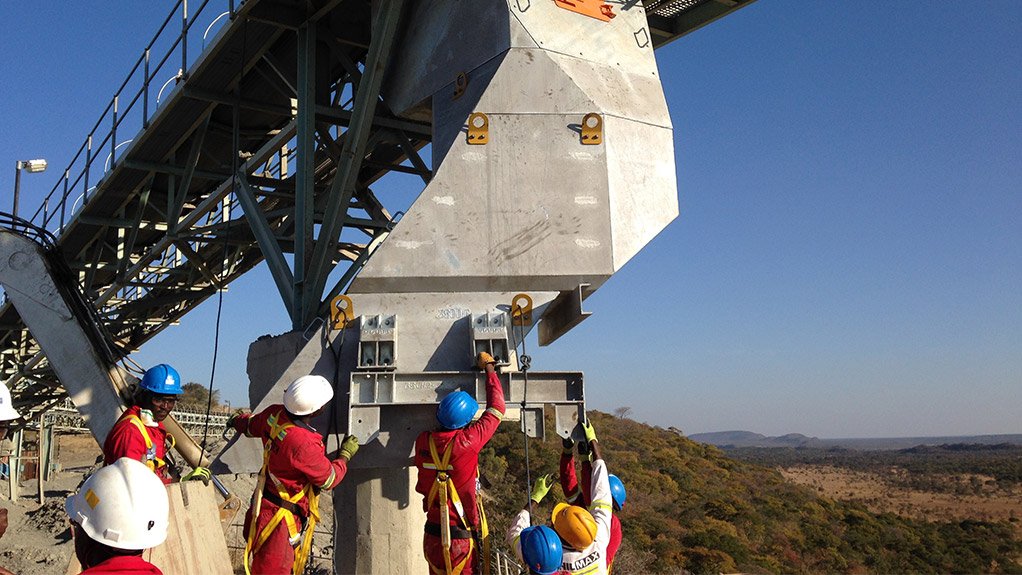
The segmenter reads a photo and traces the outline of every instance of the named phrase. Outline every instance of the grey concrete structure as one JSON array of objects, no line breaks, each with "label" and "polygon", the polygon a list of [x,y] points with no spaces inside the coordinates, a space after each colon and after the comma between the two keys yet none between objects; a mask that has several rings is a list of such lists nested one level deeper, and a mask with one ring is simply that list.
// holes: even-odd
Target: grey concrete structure
[{"label": "grey concrete structure", "polygon": [[[607,3],[599,16],[581,14],[559,0],[251,0],[225,3],[230,17],[196,57],[194,32],[206,2],[184,16],[168,56],[145,53],[31,222],[54,233],[83,294],[94,303],[117,357],[99,358],[94,368],[104,370],[255,266],[265,261],[291,321],[291,333],[258,341],[250,348],[251,403],[256,409],[279,401],[284,386],[299,375],[318,372],[339,385],[333,413],[317,423],[332,449],[343,432],[371,434],[336,497],[336,566],[339,573],[403,573],[424,570],[419,544],[423,518],[409,465],[414,434],[431,426],[436,402],[455,387],[481,393],[470,359],[479,345],[500,345],[500,331],[474,328],[474,317],[505,317],[518,293],[530,296],[534,310],[526,328],[537,330],[541,344],[549,344],[587,318],[582,303],[678,214],[672,130],[652,50],[739,8],[752,0],[647,0]],[[79,390],[62,363],[76,363],[48,344],[60,322],[33,320],[35,301],[0,304],[5,354],[0,369],[15,383],[16,403],[37,410],[60,400],[63,385],[98,424],[115,415],[116,401],[95,402],[118,388]],[[560,417],[555,433],[566,435],[585,404],[580,372],[537,372],[528,393],[513,349],[507,351],[504,383],[512,401],[525,401],[525,428],[542,434],[535,408],[553,404]],[[380,177],[393,172],[413,174],[428,185],[403,217],[372,189]],[[232,471],[253,472],[261,459],[255,442],[239,440],[218,461]],[[323,321],[336,294],[349,294],[358,320],[337,331]],[[151,87],[180,66],[173,88],[157,105],[149,105]],[[369,325],[375,319],[392,318],[394,330]],[[430,143],[432,164],[418,155]],[[125,118],[140,118],[141,125],[124,125]]]}]

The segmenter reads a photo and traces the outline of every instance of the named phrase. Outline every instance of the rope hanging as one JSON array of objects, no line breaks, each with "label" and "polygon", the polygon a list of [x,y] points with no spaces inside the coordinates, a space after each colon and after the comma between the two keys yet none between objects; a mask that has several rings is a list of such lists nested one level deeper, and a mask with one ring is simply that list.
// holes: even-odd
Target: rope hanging
[{"label": "rope hanging", "polygon": [[[523,375],[524,383],[523,396],[520,406],[521,428],[523,436],[526,474],[526,499],[531,499],[532,487],[528,437],[526,428],[525,411],[527,403],[528,385],[529,381],[528,371],[531,366],[531,357],[527,354],[526,341],[526,332],[524,319],[519,322],[514,318],[524,318],[524,310],[519,304],[515,303],[512,308],[512,340],[513,348],[517,351],[520,344],[521,352],[518,356],[519,368]],[[517,342],[515,335],[515,326],[520,323],[521,338]],[[532,517],[529,513],[530,527],[532,524]]]}]

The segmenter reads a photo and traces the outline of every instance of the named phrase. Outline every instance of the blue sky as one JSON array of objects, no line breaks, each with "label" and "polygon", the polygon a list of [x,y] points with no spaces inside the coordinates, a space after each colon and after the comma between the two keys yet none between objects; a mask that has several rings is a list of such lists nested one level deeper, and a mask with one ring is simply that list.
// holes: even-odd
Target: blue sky
[{"label": "blue sky", "polygon": [[[585,303],[594,315],[548,349],[530,345],[535,370],[584,370],[590,407],[606,410],[629,405],[636,419],[693,433],[738,428],[774,435],[796,431],[821,437],[858,437],[1022,433],[1022,67],[1022,3],[992,0],[968,4],[762,0],[656,52],[674,124],[681,216]],[[113,1],[0,3],[2,64],[0,164],[9,170],[0,201],[8,211],[15,160],[46,157],[52,170],[22,178],[22,209],[37,208],[161,21],[171,2]],[[260,335],[287,331],[289,324],[263,267],[233,284],[226,294],[216,384],[235,403],[245,397],[247,345]],[[208,384],[216,303],[213,299],[135,354],[142,364],[170,361],[189,379]]]}]

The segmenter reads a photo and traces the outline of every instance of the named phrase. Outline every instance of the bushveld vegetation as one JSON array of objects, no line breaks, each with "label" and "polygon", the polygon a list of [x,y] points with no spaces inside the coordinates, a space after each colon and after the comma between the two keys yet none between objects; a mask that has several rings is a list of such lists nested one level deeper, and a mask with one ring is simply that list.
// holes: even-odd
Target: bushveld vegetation
[{"label": "bushveld vegetation", "polygon": [[[777,470],[733,458],[716,447],[691,441],[676,431],[651,427],[629,419],[591,411],[611,472],[620,476],[628,487],[628,503],[620,515],[626,537],[614,569],[616,575],[692,572],[697,573],[745,572],[756,573],[1022,573],[1022,543],[1014,526],[1008,522],[957,521],[935,522],[912,520],[889,513],[873,514],[860,504],[818,497],[812,490],[786,482]],[[487,495],[487,511],[495,538],[500,540],[511,516],[527,502],[524,443],[517,424],[505,424],[481,456],[481,476]],[[556,472],[562,444],[553,436],[545,441],[529,440],[531,476]],[[555,488],[543,506],[547,511],[564,496]]]}]

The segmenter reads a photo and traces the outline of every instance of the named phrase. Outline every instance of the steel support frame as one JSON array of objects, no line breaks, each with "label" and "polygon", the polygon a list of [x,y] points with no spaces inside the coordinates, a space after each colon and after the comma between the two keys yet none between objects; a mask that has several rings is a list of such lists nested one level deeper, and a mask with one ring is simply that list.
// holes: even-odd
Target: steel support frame
[{"label": "steel support frame", "polygon": [[380,90],[401,17],[404,0],[393,0],[380,5],[373,25],[372,38],[366,59],[364,72],[357,85],[352,118],[343,140],[341,155],[338,159],[336,172],[328,194],[322,225],[314,247],[311,262],[305,276],[307,284],[303,309],[308,310],[305,317],[301,318],[301,326],[310,323],[316,316],[328,276],[332,270],[332,255],[336,250],[342,226],[341,214],[346,211],[354,190],[355,182],[365,155],[365,150],[380,94]]},{"label": "steel support frame", "polygon": [[[462,390],[472,395],[480,405],[485,405],[486,374],[478,372],[401,372],[365,371],[351,373],[349,384],[349,410],[348,433],[361,438],[370,438],[387,426],[386,421],[398,422],[408,417],[410,411],[434,413],[441,399],[451,392]],[[506,404],[510,408],[525,406],[521,414],[523,429],[532,437],[544,437],[544,406],[554,406],[556,433],[563,438],[574,436],[577,424],[585,418],[583,374],[578,372],[507,372],[499,374]]]}]

